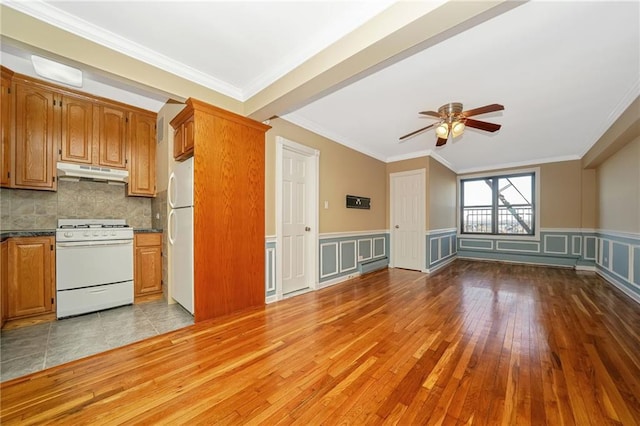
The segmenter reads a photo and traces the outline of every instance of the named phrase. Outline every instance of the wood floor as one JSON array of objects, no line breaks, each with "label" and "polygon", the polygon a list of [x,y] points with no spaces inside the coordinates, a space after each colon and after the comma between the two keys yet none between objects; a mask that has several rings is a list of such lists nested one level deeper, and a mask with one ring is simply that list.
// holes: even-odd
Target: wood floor
[{"label": "wood floor", "polygon": [[429,277],[422,273],[397,269],[381,271],[329,288],[216,321],[201,324],[1,384],[1,424],[12,424],[275,424],[435,424],[634,425],[640,423],[640,307],[594,274],[579,274],[572,270],[464,261],[459,260],[441,272]]}]

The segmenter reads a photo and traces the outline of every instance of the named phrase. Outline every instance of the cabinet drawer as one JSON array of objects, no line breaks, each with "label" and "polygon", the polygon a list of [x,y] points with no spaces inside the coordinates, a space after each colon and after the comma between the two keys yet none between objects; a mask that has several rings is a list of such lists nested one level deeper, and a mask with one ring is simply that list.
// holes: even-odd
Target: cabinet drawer
[{"label": "cabinet drawer", "polygon": [[127,281],[120,283],[62,291],[57,291],[57,317],[61,318],[89,312],[93,312],[113,307],[132,304],[134,297],[133,281]]},{"label": "cabinet drawer", "polygon": [[139,234],[135,234],[135,247],[154,246],[161,246],[162,242],[162,233],[141,233]]}]

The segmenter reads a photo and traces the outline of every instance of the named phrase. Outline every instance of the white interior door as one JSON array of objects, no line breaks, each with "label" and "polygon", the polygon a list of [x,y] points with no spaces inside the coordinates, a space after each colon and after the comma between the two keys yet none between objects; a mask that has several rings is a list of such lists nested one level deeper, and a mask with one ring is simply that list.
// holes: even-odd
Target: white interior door
[{"label": "white interior door", "polygon": [[307,209],[310,185],[309,164],[310,158],[293,151],[284,148],[282,158],[282,284],[283,294],[290,293],[309,288],[312,275],[307,266],[308,250],[311,229],[309,219],[309,213]]},{"label": "white interior door", "polygon": [[391,174],[391,223],[392,253],[392,267],[422,270],[424,263],[423,255],[424,251],[425,219],[425,169],[415,171]]}]

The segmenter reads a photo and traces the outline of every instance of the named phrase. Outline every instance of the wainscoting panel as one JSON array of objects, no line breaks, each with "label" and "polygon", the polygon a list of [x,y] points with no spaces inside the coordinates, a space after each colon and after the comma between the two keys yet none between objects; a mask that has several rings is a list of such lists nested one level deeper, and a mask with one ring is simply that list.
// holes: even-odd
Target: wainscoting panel
[{"label": "wainscoting panel", "polygon": [[538,238],[510,236],[482,236],[458,235],[458,256],[462,258],[492,260],[544,265],[573,267],[588,270],[595,270],[596,234],[593,230],[569,229],[542,229]]},{"label": "wainscoting panel", "polygon": [[[359,232],[357,233],[345,233],[320,235],[319,244],[320,248],[319,279],[320,283],[331,281],[329,284],[354,274],[359,274],[359,270],[362,264],[382,259],[389,253],[389,233],[373,233]],[[384,261],[388,265],[388,258]]]},{"label": "wainscoting panel", "polygon": [[601,276],[639,303],[640,303],[640,234],[622,233],[611,231],[598,230],[597,235],[597,245],[599,248],[597,255],[596,270]]},{"label": "wainscoting panel", "polygon": [[[454,260],[457,254],[457,240],[456,233],[457,231],[454,227],[449,229],[434,230],[426,232],[426,265],[429,265],[424,271],[430,273],[448,264],[450,261]],[[477,246],[483,247],[482,243]]]},{"label": "wainscoting panel", "polygon": [[276,243],[274,237],[267,237],[265,247],[265,290],[266,300],[269,301],[276,298]]}]

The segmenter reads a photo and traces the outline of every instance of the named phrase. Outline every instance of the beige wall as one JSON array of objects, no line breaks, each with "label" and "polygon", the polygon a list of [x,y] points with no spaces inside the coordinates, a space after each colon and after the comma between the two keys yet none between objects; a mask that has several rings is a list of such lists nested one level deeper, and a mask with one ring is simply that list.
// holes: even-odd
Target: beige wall
[{"label": "beige wall", "polygon": [[[265,188],[266,208],[266,235],[275,235],[276,230],[275,215],[275,170],[276,136],[281,136],[292,141],[320,151],[319,164],[319,233],[363,231],[385,229],[387,197],[385,163],[360,153],[279,118],[270,121],[271,130],[267,131],[266,140]],[[344,197],[348,194],[371,198],[371,210],[346,209]],[[324,201],[329,201],[329,209],[324,209]]]},{"label": "beige wall", "polygon": [[457,185],[457,174],[433,158],[428,156],[429,166],[427,180],[428,184],[427,188],[427,211],[426,226],[427,230],[436,230],[456,227]]},{"label": "beige wall", "polygon": [[[593,191],[594,179],[588,172],[584,174],[580,160],[567,161],[528,166],[520,168],[511,168],[491,171],[486,173],[500,174],[516,171],[520,169],[529,169],[539,167],[540,171],[540,228],[593,228],[595,220],[595,213],[593,196],[589,195],[583,196],[585,192]],[[588,222],[583,225],[583,219]],[[470,175],[461,175],[462,178]]]},{"label": "beige wall", "polygon": [[640,137],[636,137],[633,141],[629,143],[601,164],[596,170],[597,182],[598,224],[598,229],[634,233],[640,233]]}]

